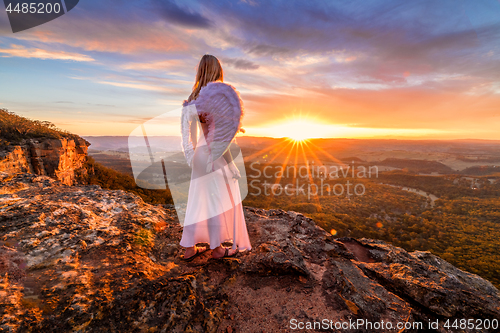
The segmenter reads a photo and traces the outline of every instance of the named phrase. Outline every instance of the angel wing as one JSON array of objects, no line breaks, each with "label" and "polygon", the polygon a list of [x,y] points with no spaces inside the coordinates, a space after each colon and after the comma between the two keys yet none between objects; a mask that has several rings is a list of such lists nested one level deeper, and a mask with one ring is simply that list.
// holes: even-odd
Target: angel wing
[{"label": "angel wing", "polygon": [[226,83],[217,81],[211,82],[201,89],[198,97],[193,104],[187,104],[186,109],[193,105],[197,111],[195,116],[192,111],[186,110],[186,119],[183,123],[184,134],[186,144],[184,148],[186,158],[189,165],[192,158],[191,150],[194,143],[188,138],[192,137],[190,121],[188,120],[201,114],[208,124],[208,134],[206,140],[210,153],[209,161],[207,161],[207,170],[213,171],[213,163],[225,153],[229,147],[235,136],[241,128],[241,121],[244,115],[243,104],[239,94],[234,87]]},{"label": "angel wing", "polygon": [[192,160],[194,155],[194,151],[197,140],[197,127],[198,115],[196,107],[193,101],[189,103],[186,101],[184,101],[182,110],[181,119],[181,140],[182,150],[186,159],[187,163],[191,168],[192,164]]}]

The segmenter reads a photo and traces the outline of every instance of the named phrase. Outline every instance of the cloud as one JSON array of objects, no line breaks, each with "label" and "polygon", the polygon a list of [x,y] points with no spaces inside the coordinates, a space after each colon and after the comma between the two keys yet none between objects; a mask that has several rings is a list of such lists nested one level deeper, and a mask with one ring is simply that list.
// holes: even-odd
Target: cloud
[{"label": "cloud", "polygon": [[87,105],[97,106],[102,107],[116,107],[116,105],[107,104],[91,103],[87,103]]},{"label": "cloud", "polygon": [[116,18],[106,19],[95,17],[86,17],[70,20],[55,20],[50,24],[42,25],[39,29],[26,31],[23,35],[14,36],[18,39],[35,43],[40,42],[51,44],[57,43],[81,48],[87,51],[95,51],[111,53],[128,54],[166,53],[170,52],[183,51],[190,49],[189,43],[181,37],[183,32],[168,26],[163,22],[124,21]]},{"label": "cloud", "polygon": [[46,50],[38,48],[27,48],[23,46],[19,45],[11,44],[10,48],[0,48],[0,53],[2,57],[15,57],[30,58],[45,59],[66,60],[70,60],[75,61],[84,62],[95,61],[92,57],[83,54],[61,51],[56,51]]},{"label": "cloud", "polygon": [[499,22],[472,26],[461,5],[453,6],[436,1],[408,2],[390,1],[368,2],[321,2],[315,1],[296,3],[291,7],[286,1],[263,2],[256,6],[249,6],[244,3],[231,3],[223,1],[213,6],[213,21],[217,23],[217,29],[205,38],[227,41],[226,45],[219,43],[225,49],[240,49],[253,60],[258,58],[260,65],[278,65],[282,62],[306,55],[310,57],[326,55],[333,50],[356,56],[356,61],[350,66],[347,61],[341,66],[323,63],[323,73],[346,72],[353,78],[385,84],[406,84],[403,73],[422,74],[433,72],[470,73],[474,71],[498,75],[498,71],[488,71],[483,67],[492,67],[499,55],[486,59],[480,59],[482,52],[487,53],[496,48],[500,35]]},{"label": "cloud", "polygon": [[[193,83],[192,82],[169,79],[158,77],[139,76],[135,79],[129,76],[125,75],[112,74],[100,77],[70,76],[70,79],[90,81],[100,84],[117,87],[148,91],[157,92],[163,94],[168,93],[168,96],[184,95],[190,90],[189,86]],[[184,85],[187,88],[183,88]]]},{"label": "cloud", "polygon": [[32,42],[58,43],[91,51],[125,54],[137,54],[162,53],[191,50],[191,46],[185,37],[185,31],[172,22],[171,24],[160,16],[158,6],[162,2],[155,0],[131,1],[114,0],[104,1],[89,0],[78,6],[68,14],[34,29],[30,29],[20,34],[15,34],[11,37]]},{"label": "cloud", "polygon": [[254,54],[258,56],[263,56],[282,55],[293,54],[297,52],[297,50],[295,49],[290,48],[271,45],[265,44],[257,44],[257,45],[246,47],[247,52]]},{"label": "cloud", "polygon": [[467,12],[462,2],[454,4],[430,0],[403,2],[397,0],[333,2],[312,0],[305,2],[241,0],[200,1],[144,0],[137,2],[89,0],[69,14],[31,31],[0,38],[4,41],[23,40],[25,54],[38,49],[57,54],[63,50],[95,59],[95,71],[84,74],[95,77],[89,80],[102,85],[133,89],[135,96],[156,94],[155,98],[175,101],[176,96],[187,95],[191,89],[199,59],[205,53],[215,54],[222,61],[225,72],[224,79],[241,91],[247,112],[246,119],[253,126],[281,118],[294,110],[306,110],[327,122],[379,128],[449,128],[456,125],[476,128],[483,124],[492,128],[498,121],[500,87],[499,52],[500,26],[498,22],[498,11],[492,4],[486,11],[470,4]]},{"label": "cloud", "polygon": [[172,92],[172,89],[169,89],[169,88],[156,85],[137,82],[125,82],[103,81],[97,81],[97,83],[114,86],[118,87],[135,89],[162,92]]},{"label": "cloud", "polygon": [[190,9],[186,8],[182,8],[173,1],[168,0],[166,1],[158,1],[158,0],[153,3],[158,6],[159,14],[167,20],[167,22],[190,28],[208,28],[213,25],[211,21],[207,18],[200,14]]},{"label": "cloud", "polygon": [[147,62],[138,62],[126,63],[120,66],[121,68],[129,70],[162,70],[171,69],[178,66],[182,65],[183,61],[175,59],[170,60],[166,60]]},{"label": "cloud", "polygon": [[[480,132],[481,128],[485,130],[492,130],[497,127],[500,107],[500,94],[492,94],[479,96],[461,94],[451,90],[436,89],[424,86],[385,89],[380,91],[365,89],[333,89],[326,87],[309,92],[303,91],[294,95],[274,94],[265,95],[247,94],[241,94],[247,112],[244,121],[248,126],[257,126],[279,121],[297,113],[305,114],[307,118],[313,118],[318,123],[334,124],[374,128],[423,128],[443,130],[465,129]],[[458,86],[458,92],[463,88]]]},{"label": "cloud", "polygon": [[236,69],[249,70],[254,70],[259,68],[260,66],[257,64],[251,61],[245,59],[237,58],[230,58],[223,57],[221,60],[223,64],[227,64],[232,67]]}]

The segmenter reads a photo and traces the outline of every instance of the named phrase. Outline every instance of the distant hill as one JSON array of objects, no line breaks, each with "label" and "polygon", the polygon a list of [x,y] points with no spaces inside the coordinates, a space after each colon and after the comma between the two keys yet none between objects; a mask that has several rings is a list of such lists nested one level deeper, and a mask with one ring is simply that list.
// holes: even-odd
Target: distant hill
[{"label": "distant hill", "polygon": [[355,162],[367,162],[357,157],[351,156],[353,157],[347,157],[339,159],[341,160],[341,161],[346,163],[350,163],[354,161]]},{"label": "distant hill", "polygon": [[500,167],[498,166],[490,166],[487,165],[483,166],[473,166],[465,169],[460,172],[465,175],[484,176],[490,175],[495,176],[499,176],[500,174]]},{"label": "distant hill", "polygon": [[389,166],[402,169],[406,168],[410,171],[414,172],[425,173],[437,172],[443,174],[451,173],[454,171],[450,167],[439,162],[433,161],[422,160],[414,159],[406,159],[388,158],[382,161],[376,163],[380,165]]},{"label": "distant hill", "polygon": [[[134,140],[129,140],[129,136],[85,136],[84,138],[90,142],[92,150],[104,151],[111,150],[122,152],[136,151],[140,152],[144,149],[136,146],[145,144],[145,142],[142,138],[134,137]],[[158,151],[180,151],[181,147],[181,136],[150,136],[148,139],[149,144],[153,152]]]}]

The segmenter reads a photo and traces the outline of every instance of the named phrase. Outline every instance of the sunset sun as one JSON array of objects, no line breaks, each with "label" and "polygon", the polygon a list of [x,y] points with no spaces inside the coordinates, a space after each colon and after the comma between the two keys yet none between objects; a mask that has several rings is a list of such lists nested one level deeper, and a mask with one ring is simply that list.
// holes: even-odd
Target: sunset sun
[{"label": "sunset sun", "polygon": [[304,141],[310,139],[327,137],[331,135],[332,127],[331,125],[323,124],[313,119],[305,118],[294,118],[296,119],[286,120],[273,126],[272,127],[272,132],[277,136],[283,137],[287,137],[294,141]]},{"label": "sunset sun", "polygon": [[302,141],[310,139],[310,137],[306,135],[301,135],[299,132],[298,134],[290,136],[290,140],[291,139],[295,141]]},{"label": "sunset sun", "polygon": [[314,129],[316,126],[312,122],[304,120],[295,120],[287,122],[283,123],[284,128],[283,135],[295,141],[303,141],[314,137]]}]

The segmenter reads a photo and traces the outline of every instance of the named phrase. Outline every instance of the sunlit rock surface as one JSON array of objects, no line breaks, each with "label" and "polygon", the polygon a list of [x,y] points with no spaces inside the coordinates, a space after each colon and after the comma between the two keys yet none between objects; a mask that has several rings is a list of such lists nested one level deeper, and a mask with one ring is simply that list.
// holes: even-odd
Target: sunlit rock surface
[{"label": "sunlit rock surface", "polygon": [[78,177],[78,173],[85,173],[84,164],[87,158],[87,151],[89,143],[80,138],[72,139],[62,138],[60,139],[26,139],[19,145],[4,146],[0,148],[0,171],[11,174],[21,172],[28,172],[40,175],[47,175],[55,178],[59,180],[64,184],[69,185],[75,184]]},{"label": "sunlit rock surface", "polygon": [[[180,261],[183,251],[179,245],[182,229],[171,206],[145,204],[140,198],[127,192],[103,190],[98,186],[67,186],[49,177],[30,174],[11,175],[0,172],[0,331],[23,332],[288,332],[292,318],[302,322],[343,321],[362,319],[377,322],[421,321],[426,324],[439,318],[441,325],[448,319],[463,318],[500,318],[500,293],[492,284],[477,276],[460,270],[430,253],[418,251],[410,253],[381,241],[367,239],[335,238],[301,214],[279,210],[264,210],[246,207],[245,214],[253,248],[251,252],[240,252],[236,257],[219,260],[211,259],[209,250],[190,262]],[[348,332],[367,332],[374,331],[360,328]],[[477,330],[462,329],[454,332],[473,332]],[[441,326],[436,332],[449,331]],[[380,332],[393,332],[397,330],[376,330]],[[423,332],[409,329],[404,332]]]}]

